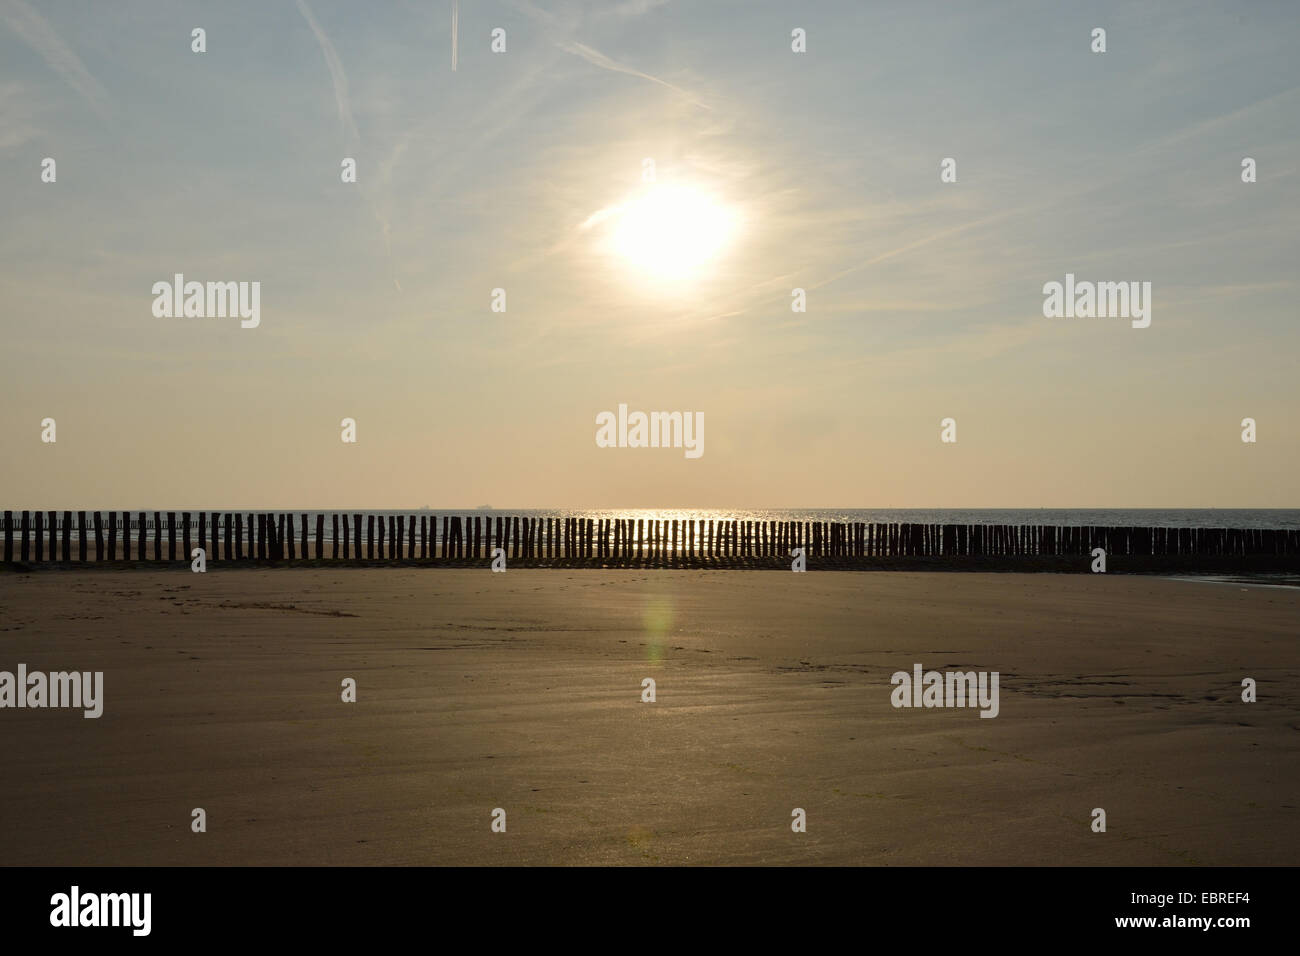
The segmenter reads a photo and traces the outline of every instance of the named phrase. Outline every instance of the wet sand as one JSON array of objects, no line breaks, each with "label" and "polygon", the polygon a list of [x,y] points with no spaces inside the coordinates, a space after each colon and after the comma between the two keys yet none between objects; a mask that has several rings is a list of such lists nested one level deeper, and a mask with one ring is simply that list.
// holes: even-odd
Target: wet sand
[{"label": "wet sand", "polygon": [[[183,570],[66,570],[0,574],[0,670],[103,670],[105,713],[96,721],[69,710],[0,709],[0,862],[7,864],[959,864],[1294,864],[1300,856],[1300,591],[1109,575],[587,570],[213,569],[203,576]],[[889,675],[917,663],[931,669],[1000,672],[1000,716],[982,720],[975,709],[893,709]],[[1241,702],[1241,678],[1258,680],[1259,702]],[[206,809],[207,833],[190,832],[191,809]],[[340,701],[342,678],[357,680],[357,703]],[[791,809],[807,810],[807,833],[791,832]],[[1107,810],[1107,833],[1091,832],[1092,808]],[[641,703],[643,678],[657,681],[657,702]],[[492,809],[506,810],[506,833],[491,832]]]}]

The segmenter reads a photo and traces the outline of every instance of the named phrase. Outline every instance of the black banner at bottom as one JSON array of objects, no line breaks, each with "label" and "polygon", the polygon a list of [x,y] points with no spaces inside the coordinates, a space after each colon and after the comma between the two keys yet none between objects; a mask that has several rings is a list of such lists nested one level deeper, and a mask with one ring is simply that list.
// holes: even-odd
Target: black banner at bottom
[{"label": "black banner at bottom", "polygon": [[476,942],[558,935],[565,940],[682,940],[677,927],[688,920],[702,935],[736,941],[755,936],[768,944],[787,937],[810,942],[828,932],[875,935],[892,930],[941,943],[1004,939],[1018,933],[1051,934],[1063,939],[1130,936],[1139,941],[1204,939],[1230,946],[1260,930],[1278,932],[1289,922],[1281,913],[1294,872],[1283,868],[1041,868],[686,869],[186,868],[0,869],[0,920],[6,941],[35,936],[95,944],[102,942],[281,941],[300,945],[422,937],[435,943],[435,926]]}]

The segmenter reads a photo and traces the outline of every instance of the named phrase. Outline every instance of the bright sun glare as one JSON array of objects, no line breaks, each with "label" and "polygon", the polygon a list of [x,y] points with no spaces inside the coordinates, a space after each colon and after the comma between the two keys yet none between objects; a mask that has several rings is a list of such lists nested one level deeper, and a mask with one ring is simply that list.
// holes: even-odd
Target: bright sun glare
[{"label": "bright sun glare", "polygon": [[688,186],[657,184],[641,195],[626,202],[615,213],[611,239],[612,249],[640,271],[658,279],[683,279],[697,275],[710,265],[730,241],[736,230],[736,215],[702,191]]}]

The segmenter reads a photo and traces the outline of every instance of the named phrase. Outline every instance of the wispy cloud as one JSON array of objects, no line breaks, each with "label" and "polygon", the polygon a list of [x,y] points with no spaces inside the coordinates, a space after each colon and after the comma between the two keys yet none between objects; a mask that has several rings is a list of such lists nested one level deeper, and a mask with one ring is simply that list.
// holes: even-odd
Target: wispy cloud
[{"label": "wispy cloud", "polygon": [[603,69],[621,73],[644,79],[665,87],[678,94],[694,105],[707,110],[712,108],[693,94],[669,82],[616,61],[602,53],[584,44],[574,41],[569,41],[559,44],[565,51],[578,56],[590,63]]},{"label": "wispy cloud", "polygon": [[110,97],[100,83],[91,75],[75,52],[65,43],[49,23],[34,9],[22,0],[0,0],[0,13],[7,26],[43,58],[49,67],[60,75],[91,107],[104,120],[111,114]]},{"label": "wispy cloud", "polygon": [[27,91],[19,84],[0,84],[0,114],[5,120],[0,126],[0,152],[18,148],[35,137],[41,132],[34,122],[36,110]]},{"label": "wispy cloud", "polygon": [[312,29],[324,56],[331,76],[340,121],[351,145],[360,140],[352,115],[349,98],[349,87],[347,75],[332,43],[319,24],[305,0],[296,0],[299,11]]}]

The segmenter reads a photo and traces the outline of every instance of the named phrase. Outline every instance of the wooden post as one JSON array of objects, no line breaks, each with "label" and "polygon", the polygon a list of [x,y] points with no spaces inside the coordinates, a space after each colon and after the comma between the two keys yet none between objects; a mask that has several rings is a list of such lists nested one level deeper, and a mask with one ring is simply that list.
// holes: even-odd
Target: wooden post
[{"label": "wooden post", "polygon": [[[243,545],[243,525],[244,517],[242,513],[235,513],[235,552],[237,560],[244,560]],[[229,523],[230,516],[228,513],[227,519]]]},{"label": "wooden post", "polygon": [[24,563],[29,560],[30,552],[30,514],[27,510],[21,513],[20,542],[20,558]]},{"label": "wooden post", "polygon": [[421,548],[420,556],[423,561],[428,558],[428,515],[421,515]]},{"label": "wooden post", "polygon": [[[361,514],[353,513],[353,525],[352,546],[354,558],[361,558],[361,543],[362,539],[361,530]],[[344,515],[344,521],[346,522],[348,516]]]},{"label": "wooden post", "polygon": [[71,545],[72,511],[64,511],[63,516],[62,539],[62,560],[65,562],[71,562]]},{"label": "wooden post", "polygon": [[35,511],[34,539],[34,560],[39,562],[43,560],[44,546],[43,538],[44,534],[43,528],[44,516],[41,511]]},{"label": "wooden post", "polygon": [[[280,524],[283,532],[281,544],[285,552],[276,556],[280,558],[286,558],[291,561],[296,559],[295,544],[296,532],[293,513],[287,513],[280,516]],[[304,515],[303,530],[304,538],[306,531],[306,523]],[[305,541],[303,550],[305,555]]]},{"label": "wooden post", "polygon": [[[191,516],[191,512],[182,512],[182,534],[183,544],[182,559],[187,561],[191,560],[192,556],[190,525]],[[200,515],[200,525],[203,519]]]},{"label": "wooden post", "polygon": [[[324,513],[317,513],[316,518],[316,527],[315,531],[316,539],[316,554],[315,556],[318,561],[324,559]],[[335,544],[335,557],[337,557],[337,544]],[[305,546],[304,548],[304,558],[306,555]],[[337,515],[335,515],[335,521],[337,521]]]},{"label": "wooden post", "polygon": [[[405,536],[405,515],[399,515],[395,517],[396,531],[393,542],[392,551],[392,557],[399,560],[402,556],[402,542]],[[394,520],[390,518],[390,521]]]},{"label": "wooden post", "polygon": [[374,536],[375,516],[370,514],[367,519],[366,557],[373,560],[375,543]]},{"label": "wooden post", "polygon": [[309,552],[308,517],[308,513],[302,513],[302,526],[300,544],[300,552],[302,559],[306,560],[310,557]]},{"label": "wooden post", "polygon": [[14,550],[13,545],[13,514],[11,510],[5,510],[3,518],[4,528],[4,562],[12,562]]}]

